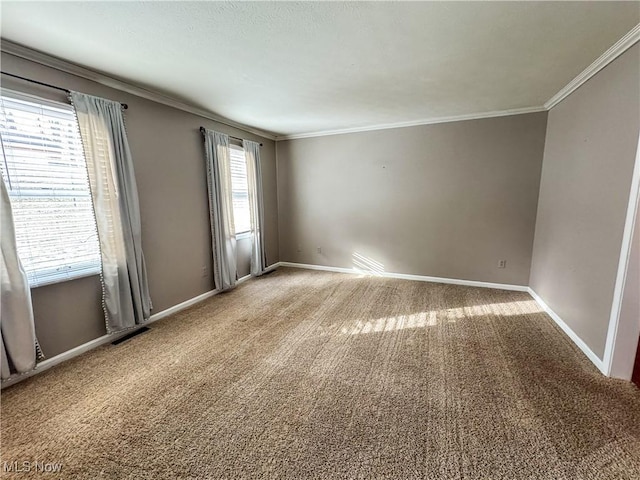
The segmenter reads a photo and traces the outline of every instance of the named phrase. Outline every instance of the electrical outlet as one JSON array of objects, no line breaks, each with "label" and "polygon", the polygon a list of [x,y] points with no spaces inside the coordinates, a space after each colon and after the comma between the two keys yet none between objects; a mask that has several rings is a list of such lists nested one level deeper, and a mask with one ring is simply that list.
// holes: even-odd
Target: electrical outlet
[{"label": "electrical outlet", "polygon": [[317,247],[317,253],[322,254],[322,249],[321,247]]},{"label": "electrical outlet", "polygon": [[300,244],[298,244],[297,247],[297,252],[302,252],[302,248]]},{"label": "electrical outlet", "polygon": [[206,277],[208,274],[208,269],[206,265],[202,265],[201,269],[202,277]]},{"label": "electrical outlet", "polygon": [[506,268],[506,260],[499,260],[498,264],[498,268],[502,268],[500,269]]}]

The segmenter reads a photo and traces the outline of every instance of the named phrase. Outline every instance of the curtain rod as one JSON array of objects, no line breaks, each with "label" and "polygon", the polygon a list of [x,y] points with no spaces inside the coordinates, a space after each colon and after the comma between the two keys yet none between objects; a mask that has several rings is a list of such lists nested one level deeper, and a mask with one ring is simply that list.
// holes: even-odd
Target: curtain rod
[{"label": "curtain rod", "polygon": [[[68,93],[72,92],[68,89],[49,84],[10,73],[4,71],[0,71],[1,74],[25,81],[43,86],[61,91]],[[128,109],[128,105],[124,103],[121,103],[123,109]]]},{"label": "curtain rod", "polygon": [[[229,138],[230,138],[241,141],[244,141],[244,139],[237,137],[229,135],[228,134]],[[205,127],[200,126],[200,131],[204,136],[205,131],[206,131]],[[264,145],[261,143],[258,144],[262,147]]]}]

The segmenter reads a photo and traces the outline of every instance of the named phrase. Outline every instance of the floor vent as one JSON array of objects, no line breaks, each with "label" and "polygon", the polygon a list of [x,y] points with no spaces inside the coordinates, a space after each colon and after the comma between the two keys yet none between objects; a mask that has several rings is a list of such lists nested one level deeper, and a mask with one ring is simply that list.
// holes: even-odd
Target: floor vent
[{"label": "floor vent", "polygon": [[150,328],[145,326],[145,327],[140,328],[137,330],[118,339],[113,342],[112,341],[112,345],[117,345],[122,343],[128,340],[149,330],[150,330]]}]

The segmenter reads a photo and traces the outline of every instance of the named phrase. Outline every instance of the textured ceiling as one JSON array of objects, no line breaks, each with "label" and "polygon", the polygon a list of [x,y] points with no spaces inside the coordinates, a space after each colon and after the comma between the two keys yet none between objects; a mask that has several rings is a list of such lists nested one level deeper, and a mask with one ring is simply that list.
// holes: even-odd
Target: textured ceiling
[{"label": "textured ceiling", "polygon": [[541,106],[640,21],[640,2],[439,2],[323,3],[121,2],[2,2],[2,29],[3,38],[161,92],[233,120],[277,134],[295,134],[428,120],[444,117]]}]

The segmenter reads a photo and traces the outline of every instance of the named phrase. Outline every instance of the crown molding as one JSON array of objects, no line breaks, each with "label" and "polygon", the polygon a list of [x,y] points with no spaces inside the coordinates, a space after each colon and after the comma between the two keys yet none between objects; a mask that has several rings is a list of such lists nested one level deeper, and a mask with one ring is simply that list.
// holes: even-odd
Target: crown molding
[{"label": "crown molding", "polygon": [[640,24],[638,24],[623,37],[606,51],[597,59],[570,82],[543,105],[548,111],[555,106],[577,89],[610,63],[640,40]]},{"label": "crown molding", "polygon": [[134,95],[211,120],[238,129],[272,140],[276,140],[276,136],[270,132],[248,126],[218,115],[212,112],[184,102],[162,93],[147,89],[76,64],[29,48],[2,38],[0,42],[0,50],[8,54],[85,79]]},{"label": "crown molding", "polygon": [[319,131],[308,133],[276,136],[276,141],[299,139],[324,136],[364,132],[389,129],[418,126],[471,120],[492,118],[540,112],[548,110],[543,106],[513,109],[461,115],[444,117],[438,117],[413,121],[374,125],[374,126],[361,127]]},{"label": "crown molding", "polygon": [[159,92],[147,89],[67,61],[26,47],[4,39],[1,40],[0,49],[8,54],[21,58],[83,78],[162,104],[235,128],[272,140],[279,141],[391,129],[507,116],[548,111],[559,103],[640,40],[640,24],[638,24],[550,99],[542,106],[529,107],[443,117],[436,117],[411,121],[341,129],[327,130],[287,135],[276,135],[271,132],[251,127],[218,115],[212,112],[184,102]]},{"label": "crown molding", "polygon": [[363,132],[443,123],[489,118],[547,111],[559,103],[627,50],[640,41],[640,23],[633,28],[578,75],[542,106],[479,113],[445,117],[440,117],[407,122],[402,122],[364,127],[319,131],[307,133],[287,135],[276,135],[276,141],[299,139],[333,135]]}]

